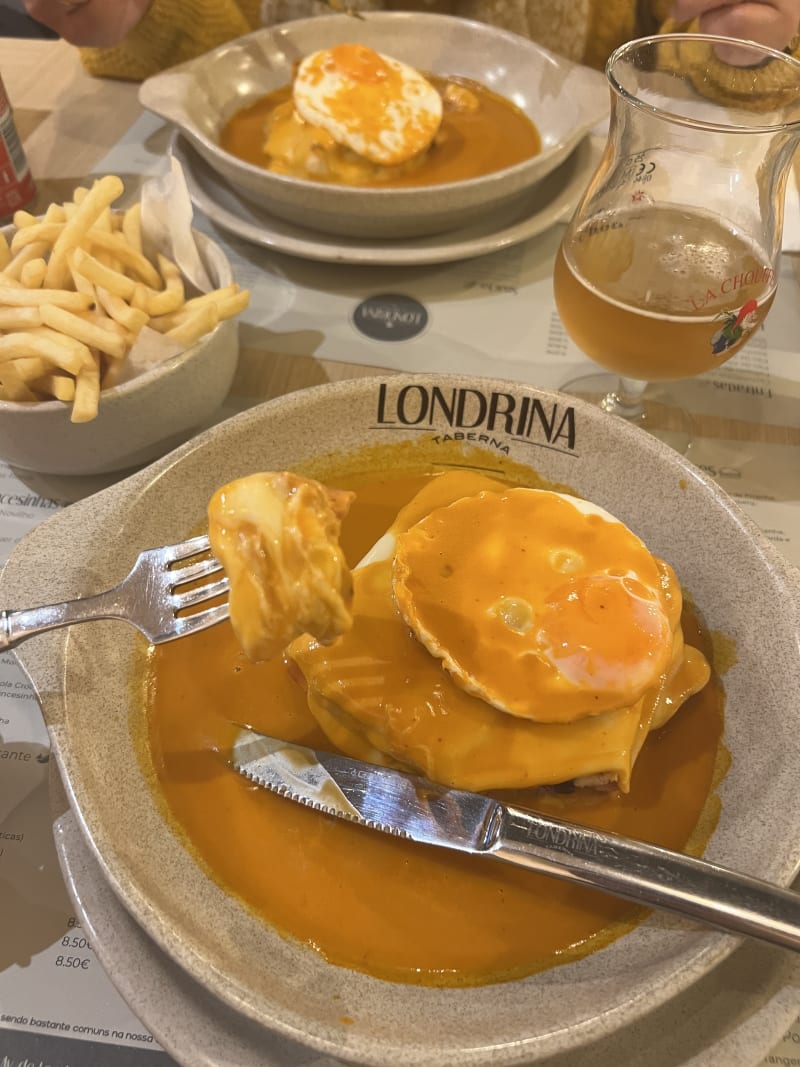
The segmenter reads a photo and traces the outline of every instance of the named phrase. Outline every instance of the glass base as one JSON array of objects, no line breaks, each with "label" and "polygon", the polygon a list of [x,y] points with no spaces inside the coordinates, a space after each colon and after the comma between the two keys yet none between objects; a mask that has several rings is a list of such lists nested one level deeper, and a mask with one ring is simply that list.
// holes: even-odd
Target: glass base
[{"label": "glass base", "polygon": [[597,373],[583,376],[569,381],[560,387],[560,391],[587,401],[618,417],[648,432],[683,455],[690,450],[695,434],[692,416],[678,404],[666,388],[658,383],[649,383],[640,397],[627,403],[619,390],[620,376],[609,373]]}]

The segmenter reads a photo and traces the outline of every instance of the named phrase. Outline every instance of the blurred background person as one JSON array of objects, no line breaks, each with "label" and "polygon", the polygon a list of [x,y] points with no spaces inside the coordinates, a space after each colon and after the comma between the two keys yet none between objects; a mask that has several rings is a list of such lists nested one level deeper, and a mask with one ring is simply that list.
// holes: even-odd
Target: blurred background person
[{"label": "blurred background person", "polygon": [[[493,24],[534,40],[548,48],[578,62],[601,69],[612,50],[629,39],[652,33],[678,31],[713,33],[755,40],[778,49],[799,50],[800,0],[600,0],[407,0],[353,0],[353,8],[442,12]],[[188,60],[222,43],[263,26],[345,8],[345,0],[201,0],[23,0],[30,16],[79,48],[85,68],[94,75],[141,80],[169,66]]]}]

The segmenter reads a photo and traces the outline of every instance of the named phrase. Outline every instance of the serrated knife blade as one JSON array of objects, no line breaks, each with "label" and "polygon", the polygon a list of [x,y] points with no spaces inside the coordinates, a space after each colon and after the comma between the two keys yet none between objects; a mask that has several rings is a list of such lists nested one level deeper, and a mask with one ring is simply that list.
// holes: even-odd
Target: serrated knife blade
[{"label": "serrated knife blade", "polygon": [[523,866],[537,872],[598,889],[647,906],[669,910],[727,932],[745,935],[800,952],[800,895],[757,878],[674,851],[530,811],[481,794],[444,787],[421,777],[292,743],[242,728],[232,748],[231,765],[254,784],[327,814],[428,845],[485,856]]}]

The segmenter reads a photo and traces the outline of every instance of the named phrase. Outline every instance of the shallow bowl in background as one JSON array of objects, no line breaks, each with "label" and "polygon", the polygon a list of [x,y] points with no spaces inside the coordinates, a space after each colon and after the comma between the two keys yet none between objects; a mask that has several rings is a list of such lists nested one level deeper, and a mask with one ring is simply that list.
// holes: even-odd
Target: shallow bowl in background
[{"label": "shallow bowl in background", "polygon": [[[485,24],[449,16],[416,12],[367,12],[359,20],[343,14],[294,21],[259,30],[146,80],[140,87],[140,103],[177,126],[207,163],[242,196],[274,215],[310,229],[354,237],[378,238],[409,237],[444,232],[475,222],[493,210],[522,204],[534,185],[561,164],[590,130],[608,114],[608,92],[602,74],[571,62],[518,35]],[[219,146],[220,131],[231,115],[269,92],[291,83],[295,64],[308,53],[339,43],[361,43],[405,62],[423,72],[472,78],[515,103],[534,122],[542,138],[542,152],[529,160],[479,178],[413,188],[346,187],[278,175],[234,157]]]}]

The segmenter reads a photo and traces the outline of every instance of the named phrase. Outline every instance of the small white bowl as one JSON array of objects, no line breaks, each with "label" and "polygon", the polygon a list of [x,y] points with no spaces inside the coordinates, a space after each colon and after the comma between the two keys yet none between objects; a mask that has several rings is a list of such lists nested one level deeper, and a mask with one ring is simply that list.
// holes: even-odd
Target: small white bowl
[{"label": "small white bowl", "polygon": [[[608,111],[608,92],[602,74],[573,63],[520,36],[485,24],[448,16],[415,12],[370,12],[357,19],[344,15],[320,16],[261,29],[144,81],[138,97],[145,107],[175,124],[212,168],[246,199],[279,217],[313,230],[355,237],[408,237],[449,231],[481,219],[490,211],[523,202],[531,187],[557,167]],[[472,78],[512,101],[534,122],[542,138],[542,152],[528,160],[480,178],[414,188],[353,188],[278,175],[239,159],[219,147],[220,130],[231,115],[269,92],[291,82],[295,63],[309,53],[339,43],[360,43],[397,58],[423,72]]]},{"label": "small white bowl", "polygon": [[[229,318],[189,348],[129,380],[101,392],[97,417],[88,422],[71,423],[71,405],[59,401],[23,402],[0,401],[0,459],[22,472],[50,475],[92,475],[131,469],[156,459],[184,441],[205,424],[222,403],[231,387],[239,357],[238,322]],[[219,246],[197,231],[195,237],[214,286],[225,286],[234,281],[229,261]]]}]

